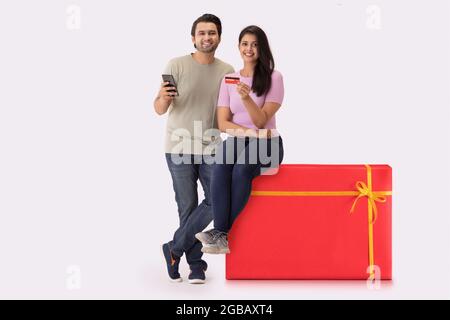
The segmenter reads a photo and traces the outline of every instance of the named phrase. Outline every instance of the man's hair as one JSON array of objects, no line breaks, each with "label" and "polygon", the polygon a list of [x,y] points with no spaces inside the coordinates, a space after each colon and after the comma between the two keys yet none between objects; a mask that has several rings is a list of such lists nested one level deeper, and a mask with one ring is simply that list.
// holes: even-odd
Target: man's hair
[{"label": "man's hair", "polygon": [[203,22],[208,22],[213,23],[216,25],[219,37],[221,36],[222,31],[222,27],[220,19],[216,16],[212,14],[203,14],[203,15],[196,19],[192,25],[191,34],[194,38],[195,35],[196,27],[198,23]]}]

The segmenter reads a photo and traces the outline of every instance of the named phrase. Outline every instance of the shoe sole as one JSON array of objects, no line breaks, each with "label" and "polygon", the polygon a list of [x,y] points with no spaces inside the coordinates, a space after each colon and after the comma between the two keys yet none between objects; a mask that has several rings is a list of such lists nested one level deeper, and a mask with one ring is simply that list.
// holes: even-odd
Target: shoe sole
[{"label": "shoe sole", "polygon": [[215,254],[226,254],[230,253],[230,252],[229,248],[223,249],[218,249],[217,247],[209,245],[203,245],[202,249],[200,250],[204,253]]},{"label": "shoe sole", "polygon": [[206,281],[201,279],[190,279],[188,280],[189,284],[205,284]]},{"label": "shoe sole", "polygon": [[[183,279],[181,277],[176,279],[171,279],[173,278],[168,277],[170,282],[174,283],[178,283],[183,281]],[[164,260],[165,261],[166,261],[165,254],[164,256],[163,246],[160,246],[160,251],[162,256]],[[167,266],[166,267],[167,269]]]}]

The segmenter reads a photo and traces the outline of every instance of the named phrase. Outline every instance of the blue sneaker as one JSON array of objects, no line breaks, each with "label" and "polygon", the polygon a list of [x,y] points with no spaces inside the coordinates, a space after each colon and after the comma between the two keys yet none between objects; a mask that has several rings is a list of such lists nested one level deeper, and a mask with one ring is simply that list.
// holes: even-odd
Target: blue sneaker
[{"label": "blue sneaker", "polygon": [[192,268],[190,273],[188,277],[188,280],[190,284],[204,284],[206,280],[205,272],[206,270],[206,266],[205,268],[201,267],[195,267],[193,268]]},{"label": "blue sneaker", "polygon": [[162,250],[166,263],[169,277],[172,282],[180,282],[183,280],[182,279],[178,270],[180,261],[180,258],[178,257],[173,256],[168,243],[166,243],[162,245]]}]

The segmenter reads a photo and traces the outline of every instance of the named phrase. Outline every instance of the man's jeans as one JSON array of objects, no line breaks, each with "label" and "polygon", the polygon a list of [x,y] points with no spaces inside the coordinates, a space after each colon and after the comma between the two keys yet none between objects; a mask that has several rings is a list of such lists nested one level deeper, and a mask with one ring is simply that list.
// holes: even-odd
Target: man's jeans
[{"label": "man's jeans", "polygon": [[[166,159],[170,173],[171,173],[180,222],[180,225],[174,234],[173,240],[169,243],[173,253],[180,257],[185,253],[187,261],[191,268],[201,267],[206,269],[207,263],[201,259],[203,253],[201,252],[202,244],[195,238],[195,234],[204,230],[212,220],[212,211],[210,197],[210,183],[212,171],[212,164],[206,164],[201,155],[186,155],[182,156],[175,154],[166,153]],[[198,205],[197,180],[200,180],[204,193],[204,200]]]}]

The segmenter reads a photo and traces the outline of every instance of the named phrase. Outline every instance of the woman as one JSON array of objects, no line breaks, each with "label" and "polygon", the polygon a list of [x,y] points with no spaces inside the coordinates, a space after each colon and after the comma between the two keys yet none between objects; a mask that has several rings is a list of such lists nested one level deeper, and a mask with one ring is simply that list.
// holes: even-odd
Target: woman
[{"label": "woman", "polygon": [[[248,26],[242,30],[239,36],[239,51],[244,63],[243,69],[238,72],[227,75],[222,81],[218,100],[217,115],[219,129],[223,132],[227,132],[229,136],[221,145],[216,155],[216,163],[213,169],[211,184],[211,197],[214,220],[214,228],[210,230],[196,234],[196,238],[203,243],[202,252],[209,253],[229,253],[227,235],[233,223],[248,201],[251,192],[252,180],[269,167],[278,167],[283,157],[283,151],[282,140],[276,131],[275,113],[280,109],[284,94],[283,78],[281,74],[274,69],[274,61],[266,35],[262,29],[256,26]],[[229,78],[238,78],[240,80],[233,80]]]}]

